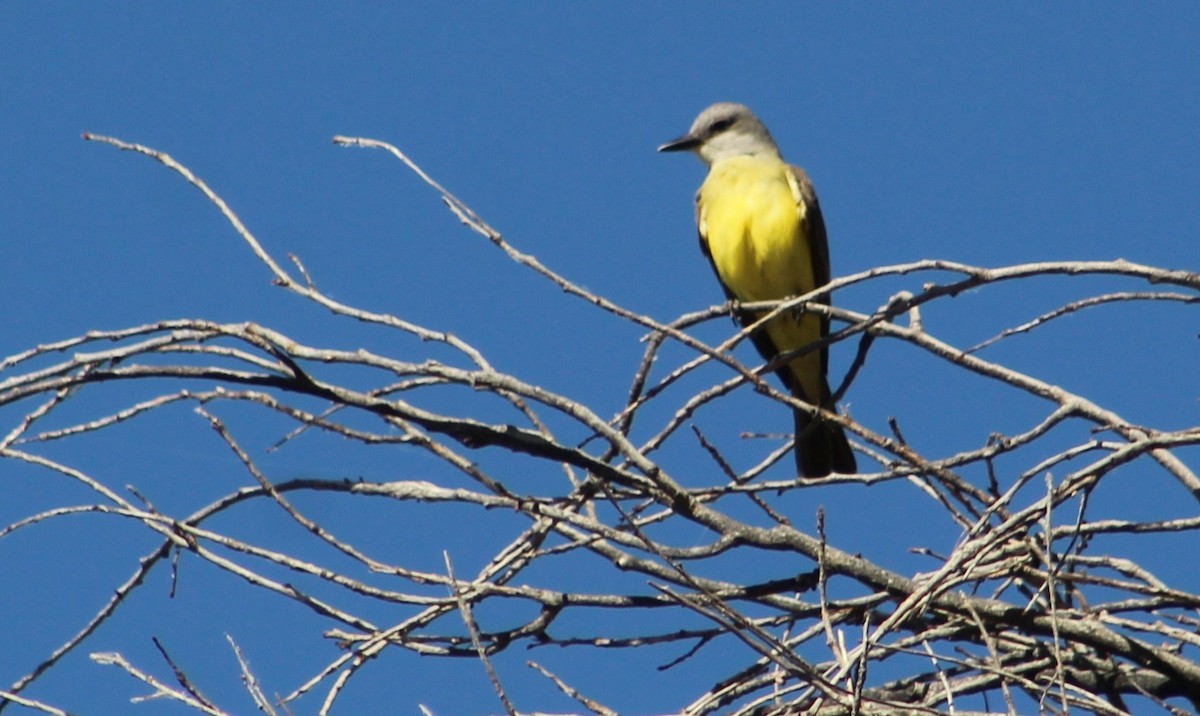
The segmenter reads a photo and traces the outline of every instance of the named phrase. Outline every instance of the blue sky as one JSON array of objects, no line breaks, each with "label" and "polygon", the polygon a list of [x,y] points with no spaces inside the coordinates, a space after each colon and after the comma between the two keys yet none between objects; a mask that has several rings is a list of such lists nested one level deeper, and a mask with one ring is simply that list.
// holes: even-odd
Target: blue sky
[{"label": "blue sky", "polygon": [[[696,244],[690,201],[704,168],[690,157],[656,155],[655,146],[684,132],[698,110],[719,99],[746,102],[770,125],[787,158],[806,167],[816,183],[828,225],[835,275],[930,257],[994,266],[1041,260],[1121,259],[1196,271],[1200,205],[1200,4],[1180,2],[1097,6],[1079,3],[550,4],[319,4],[4,3],[0,9],[0,292],[4,311],[0,356],[81,333],[180,317],[262,322],[307,341],[419,359],[428,346],[338,319],[271,286],[266,272],[203,196],[152,161],[80,139],[82,131],[110,135],[167,151],[214,186],[277,258],[296,253],[326,292],[346,302],[458,334],[484,351],[499,367],[613,413],[641,354],[640,332],[565,296],[460,225],[417,178],[382,152],[334,147],[332,135],[367,136],[396,144],[516,245],[580,284],[663,321],[719,302],[721,294]],[[1197,424],[1195,308],[1157,305],[1101,310],[1069,319],[1049,334],[1007,341],[988,356],[1080,392],[1133,420],[1171,428]],[[0,684],[9,684],[82,624],[151,544],[133,526],[110,543],[109,523],[78,517],[0,542],[0,570],[7,584],[0,605]],[[989,431],[1027,428],[1043,407],[897,346],[881,346],[846,399],[858,420],[885,433],[887,416],[899,416],[912,439],[934,455],[983,443]],[[90,650],[121,650],[152,662],[147,633],[172,635],[180,660],[204,660],[205,686],[245,711],[222,634],[234,634],[281,693],[335,653],[309,635],[254,633],[303,615],[262,605],[191,622],[201,595],[185,590],[172,602],[160,582],[97,636]],[[188,411],[180,410],[166,421],[49,451],[185,511],[247,483]],[[500,712],[477,664],[389,655],[371,680],[390,689],[350,693],[347,707],[409,714],[422,702],[439,714]],[[1070,300],[1100,291],[1148,289],[1134,282],[1083,279],[991,288],[929,307],[929,329],[964,347]],[[79,655],[29,693],[81,713],[178,713],[164,704],[126,705],[137,687]],[[696,674],[656,674],[643,690],[607,689],[588,656],[562,671],[624,713],[677,710],[694,691]],[[399,452],[349,465],[299,445],[266,459],[276,480],[310,474],[417,478],[429,466]],[[0,463],[0,523],[88,497],[31,469]],[[1096,503],[1166,517],[1195,513],[1165,475],[1146,467]],[[831,530],[864,551],[924,540],[923,526],[906,542],[860,526],[895,496],[881,492],[829,498],[845,508]],[[513,653],[501,666],[528,708],[569,709],[520,664],[540,654]],[[836,302],[866,312],[931,278],[908,277],[844,291]],[[443,548],[467,552],[479,536],[457,532],[411,547],[435,562]],[[312,509],[355,530],[357,503],[313,501]],[[786,430],[786,414],[776,406],[755,412],[743,429]],[[246,440],[262,453],[282,428],[246,422]],[[265,509],[245,530],[293,529],[285,519]],[[226,600],[245,599],[245,586],[206,574]],[[384,508],[369,524],[408,540]],[[698,421],[719,435],[729,414]],[[703,327],[704,338],[719,341],[729,324]],[[624,657],[650,668],[671,656]],[[96,404],[122,405],[122,395],[107,390]],[[837,347],[834,368],[847,364],[849,347]],[[20,416],[8,410],[1,434]]]}]

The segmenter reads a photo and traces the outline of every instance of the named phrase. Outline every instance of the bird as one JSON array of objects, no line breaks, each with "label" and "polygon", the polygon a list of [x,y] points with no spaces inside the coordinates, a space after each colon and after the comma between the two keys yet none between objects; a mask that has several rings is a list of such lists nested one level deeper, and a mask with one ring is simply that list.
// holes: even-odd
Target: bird
[{"label": "bird", "polygon": [[[700,112],[687,133],[658,147],[659,152],[693,151],[708,167],[708,174],[696,195],[695,208],[700,244],[729,300],[743,303],[779,300],[813,291],[829,282],[831,269],[825,225],[813,184],[802,168],[786,163],[766,126],[746,105],[721,101]],[[799,474],[816,479],[833,473],[852,474],[857,471],[855,457],[842,426],[797,407],[794,411],[796,466]],[[815,342],[828,335],[830,318],[812,313],[797,314],[786,311],[752,336],[753,344],[767,361]],[[790,359],[775,372],[793,397],[828,410],[835,411],[827,379],[828,349],[824,347]],[[739,321],[748,326],[766,314],[741,312]],[[817,296],[816,301],[828,305],[828,293]]]}]

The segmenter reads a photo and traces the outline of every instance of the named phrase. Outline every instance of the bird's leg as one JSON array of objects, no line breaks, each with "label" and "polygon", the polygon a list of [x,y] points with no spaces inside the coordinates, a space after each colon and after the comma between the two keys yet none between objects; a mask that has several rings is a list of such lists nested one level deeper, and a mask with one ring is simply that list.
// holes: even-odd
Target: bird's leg
[{"label": "bird's leg", "polygon": [[793,306],[790,310],[792,317],[799,321],[805,314],[809,313],[808,308],[808,302],[806,301]]},{"label": "bird's leg", "polygon": [[745,321],[743,320],[741,308],[741,302],[733,298],[729,298],[724,305],[724,309],[728,311],[731,319],[740,327],[745,325]]}]

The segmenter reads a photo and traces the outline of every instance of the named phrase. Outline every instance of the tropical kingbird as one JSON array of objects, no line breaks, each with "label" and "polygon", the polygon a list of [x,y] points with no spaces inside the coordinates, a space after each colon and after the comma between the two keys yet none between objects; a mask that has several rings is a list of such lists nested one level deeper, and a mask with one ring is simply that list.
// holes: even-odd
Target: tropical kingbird
[{"label": "tropical kingbird", "polygon": [[[744,104],[720,103],[708,107],[697,117],[688,133],[659,147],[660,152],[691,150],[709,166],[709,172],[696,197],[696,217],[702,251],[711,263],[728,298],[741,302],[773,301],[810,292],[830,281],[830,264],[825,225],[812,183],[801,168],[786,164],[765,125]],[[851,474],[857,471],[854,455],[841,425],[817,418],[804,409],[795,409],[796,466],[800,473],[815,478],[834,472]],[[767,360],[813,343],[828,334],[829,318],[808,312],[801,315],[784,313],[751,337],[756,347]],[[803,401],[831,411],[835,410],[826,378],[828,351],[823,347],[790,360],[775,371],[791,394]],[[765,314],[740,315],[744,326],[753,323]],[[815,300],[828,305],[828,293]]]}]

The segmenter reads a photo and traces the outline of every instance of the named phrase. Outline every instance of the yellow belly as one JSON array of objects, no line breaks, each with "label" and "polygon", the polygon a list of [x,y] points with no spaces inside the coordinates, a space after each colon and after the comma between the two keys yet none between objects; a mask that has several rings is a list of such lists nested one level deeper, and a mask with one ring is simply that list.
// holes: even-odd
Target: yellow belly
[{"label": "yellow belly", "polygon": [[[701,227],[720,280],[737,299],[744,302],[774,300],[811,291],[815,288],[813,258],[807,230],[806,208],[789,178],[788,166],[775,158],[735,157],[714,164],[700,191],[699,216]],[[779,353],[793,350],[820,339],[821,323],[819,317],[809,314],[798,319],[786,314],[772,322],[766,330]],[[807,400],[814,403],[821,399],[823,373],[819,350],[789,362],[788,368],[802,386]]]}]

